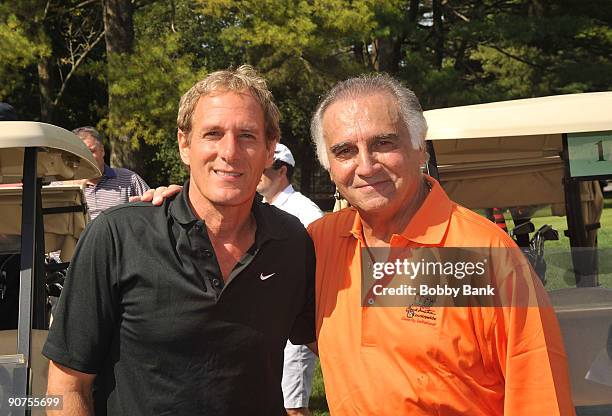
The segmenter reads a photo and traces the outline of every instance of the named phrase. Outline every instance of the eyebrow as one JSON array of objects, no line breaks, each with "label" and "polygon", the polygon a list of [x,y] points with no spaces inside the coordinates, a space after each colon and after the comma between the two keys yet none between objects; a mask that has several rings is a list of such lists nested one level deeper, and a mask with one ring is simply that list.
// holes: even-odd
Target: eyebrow
[{"label": "eyebrow", "polygon": [[397,140],[399,139],[399,135],[395,133],[387,133],[385,134],[381,134],[373,136],[370,140],[378,140],[382,139],[393,140]]},{"label": "eyebrow", "polygon": [[[367,141],[370,142],[383,139],[396,141],[399,139],[399,135],[395,133],[385,133],[372,136]],[[348,146],[352,146],[352,142],[347,140],[333,145],[330,148],[331,152],[334,153]]]},{"label": "eyebrow", "polygon": [[340,150],[352,144],[350,141],[344,141],[339,143],[338,143],[331,146],[330,149],[332,153],[335,153]]},{"label": "eyebrow", "polygon": [[[238,126],[237,129],[240,132],[242,132],[257,133],[259,129],[259,126],[254,124],[244,124],[246,125]],[[225,127],[222,126],[218,124],[213,124],[209,125],[205,125],[202,127],[202,131],[205,132],[216,130],[225,130]]]}]

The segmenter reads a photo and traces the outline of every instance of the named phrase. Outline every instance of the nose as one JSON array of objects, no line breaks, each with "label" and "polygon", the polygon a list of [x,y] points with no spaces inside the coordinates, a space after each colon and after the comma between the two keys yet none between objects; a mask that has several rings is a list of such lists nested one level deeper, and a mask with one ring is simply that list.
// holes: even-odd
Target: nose
[{"label": "nose", "polygon": [[235,160],[237,157],[239,149],[238,148],[238,144],[236,136],[232,133],[228,131],[219,141],[217,150],[219,155],[224,161],[229,162]]},{"label": "nose", "polygon": [[355,171],[356,174],[363,177],[370,177],[374,175],[377,171],[379,167],[378,162],[373,154],[367,150],[363,151],[360,151],[356,159],[357,167]]}]

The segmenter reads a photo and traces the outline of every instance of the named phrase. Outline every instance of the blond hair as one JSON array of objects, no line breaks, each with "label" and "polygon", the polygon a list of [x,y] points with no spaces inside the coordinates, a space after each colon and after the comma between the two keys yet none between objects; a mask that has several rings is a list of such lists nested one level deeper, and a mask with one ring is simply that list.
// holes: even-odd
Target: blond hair
[{"label": "blond hair", "polygon": [[182,97],[180,101],[177,119],[177,127],[189,137],[192,126],[192,119],[198,100],[202,97],[216,91],[228,91],[241,92],[247,90],[261,106],[264,114],[264,128],[267,142],[279,141],[280,135],[280,129],[279,125],[280,113],[273,99],[272,93],[268,90],[266,82],[251,65],[243,65],[235,69],[229,69],[214,72],[192,86]]}]

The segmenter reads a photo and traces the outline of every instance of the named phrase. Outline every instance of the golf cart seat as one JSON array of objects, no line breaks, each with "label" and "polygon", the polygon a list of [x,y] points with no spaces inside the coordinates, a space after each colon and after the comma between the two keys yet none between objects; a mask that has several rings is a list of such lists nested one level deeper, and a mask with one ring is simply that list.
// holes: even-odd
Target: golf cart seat
[{"label": "golf cart seat", "polygon": [[[42,191],[42,197],[43,211],[52,208],[69,208],[71,212],[58,212],[44,217],[44,229],[45,253],[60,252],[62,260],[69,261],[72,256],[77,241],[88,221],[84,196],[82,187],[77,185],[55,185],[53,186],[43,186]],[[14,186],[6,187],[0,186],[0,210],[2,214],[0,218],[0,254],[18,252],[19,248],[21,231],[22,190],[21,186]]]}]

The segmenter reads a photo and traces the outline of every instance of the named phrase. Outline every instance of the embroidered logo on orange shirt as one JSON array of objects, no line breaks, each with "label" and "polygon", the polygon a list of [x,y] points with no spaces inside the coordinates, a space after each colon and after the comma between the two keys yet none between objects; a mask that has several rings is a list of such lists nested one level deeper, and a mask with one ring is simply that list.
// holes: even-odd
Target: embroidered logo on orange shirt
[{"label": "embroidered logo on orange shirt", "polygon": [[436,324],[437,317],[436,314],[436,310],[428,306],[416,305],[417,304],[412,304],[406,308],[404,316],[400,319],[412,322],[417,323],[433,326]]}]

